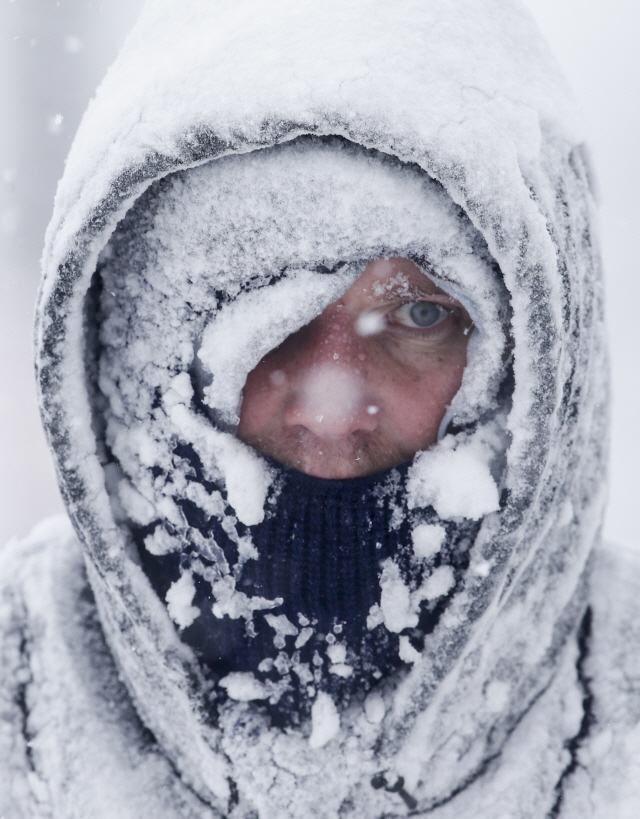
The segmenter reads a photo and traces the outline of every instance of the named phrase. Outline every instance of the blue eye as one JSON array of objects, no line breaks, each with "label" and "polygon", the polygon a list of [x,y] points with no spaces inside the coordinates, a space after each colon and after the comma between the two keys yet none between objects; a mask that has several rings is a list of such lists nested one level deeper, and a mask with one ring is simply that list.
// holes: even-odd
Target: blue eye
[{"label": "blue eye", "polygon": [[451,313],[449,309],[436,302],[426,301],[417,301],[407,303],[402,305],[394,311],[395,317],[399,323],[409,327],[421,329],[428,329],[441,323],[448,318]]}]

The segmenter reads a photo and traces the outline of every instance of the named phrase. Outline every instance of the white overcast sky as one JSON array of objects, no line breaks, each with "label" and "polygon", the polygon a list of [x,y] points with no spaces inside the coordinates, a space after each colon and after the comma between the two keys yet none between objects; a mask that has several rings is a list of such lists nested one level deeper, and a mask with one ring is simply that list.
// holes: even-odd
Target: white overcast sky
[{"label": "white overcast sky", "polygon": [[[31,361],[31,331],[33,307],[38,279],[38,261],[57,179],[81,114],[139,10],[142,0],[0,0],[0,270],[0,545],[12,536],[24,536],[42,517],[62,509],[36,412]],[[640,322],[638,318],[640,283],[636,260],[638,242],[640,166],[638,147],[640,132],[640,49],[636,46],[640,23],[640,5],[627,0],[528,0],[528,5],[550,43],[582,105],[601,191],[602,244],[607,278],[613,388],[611,498],[605,528],[607,538],[640,548],[640,427],[637,409],[640,405]]]}]

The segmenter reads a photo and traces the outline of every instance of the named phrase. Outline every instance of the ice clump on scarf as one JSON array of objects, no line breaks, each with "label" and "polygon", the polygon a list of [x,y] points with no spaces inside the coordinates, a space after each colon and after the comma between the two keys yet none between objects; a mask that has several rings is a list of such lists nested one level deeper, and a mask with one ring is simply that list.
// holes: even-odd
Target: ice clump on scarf
[{"label": "ice clump on scarf", "polygon": [[[498,509],[508,396],[508,306],[504,286],[482,238],[437,182],[415,167],[339,139],[305,137],[275,148],[219,159],[154,182],[127,214],[100,257],[97,406],[104,426],[107,483],[117,519],[131,530],[143,566],[185,642],[193,647],[216,684],[209,700],[215,713],[230,701],[255,703],[281,725],[312,716],[311,745],[324,746],[340,727],[338,709],[380,687],[391,673],[405,673],[419,658],[424,642],[462,582],[479,520]],[[372,258],[411,257],[434,282],[465,305],[474,322],[462,386],[444,416],[439,444],[417,455],[411,464],[359,482],[323,482],[283,470],[234,437],[245,379],[261,358],[332,303],[352,284]],[[351,520],[356,551],[346,560],[346,535],[337,534],[335,564],[317,566],[304,550],[329,551],[330,538],[324,530],[296,548],[283,542],[299,527],[319,528],[314,519],[290,522],[289,535],[278,522],[305,495],[310,508],[328,504],[339,525]],[[277,576],[286,566],[266,574],[262,564],[295,566],[303,585],[344,583],[355,600],[326,607],[322,588],[300,593],[292,579]],[[347,507],[366,507],[365,523],[358,528]]]}]

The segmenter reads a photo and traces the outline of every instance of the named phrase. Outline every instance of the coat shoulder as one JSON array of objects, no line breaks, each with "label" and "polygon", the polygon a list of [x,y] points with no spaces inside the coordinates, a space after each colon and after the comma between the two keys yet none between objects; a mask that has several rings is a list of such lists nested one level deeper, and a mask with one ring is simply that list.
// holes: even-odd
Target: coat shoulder
[{"label": "coat shoulder", "polygon": [[37,582],[39,564],[45,554],[53,552],[66,554],[70,558],[76,558],[73,562],[77,565],[82,562],[80,545],[68,517],[61,514],[47,519],[38,524],[25,539],[13,539],[0,548],[0,588],[4,591],[11,589],[18,594],[25,582]]},{"label": "coat shoulder", "polygon": [[24,541],[10,543],[0,554],[0,816],[4,819],[39,819],[46,817],[73,819],[118,817],[125,819],[148,815],[163,819],[205,819],[214,815],[179,778],[151,733],[143,726],[106,644],[92,592],[86,577],[82,549],[67,518],[59,517],[40,524]]},{"label": "coat shoulder", "polygon": [[640,551],[605,543],[595,551],[592,567],[591,587],[592,629],[583,668],[584,704],[588,719],[583,724],[584,735],[576,752],[576,764],[565,791],[562,815],[568,819],[606,816],[612,819],[635,819],[640,813]]},{"label": "coat shoulder", "polygon": [[68,519],[64,516],[58,516],[41,523],[23,540],[13,540],[0,550],[0,783],[0,815],[9,819],[46,816],[50,815],[45,783],[39,777],[34,764],[31,729],[29,715],[31,706],[33,673],[30,652],[32,636],[43,624],[30,618],[29,598],[42,596],[44,579],[41,568],[50,552],[66,552],[69,559],[81,562],[80,549]]}]

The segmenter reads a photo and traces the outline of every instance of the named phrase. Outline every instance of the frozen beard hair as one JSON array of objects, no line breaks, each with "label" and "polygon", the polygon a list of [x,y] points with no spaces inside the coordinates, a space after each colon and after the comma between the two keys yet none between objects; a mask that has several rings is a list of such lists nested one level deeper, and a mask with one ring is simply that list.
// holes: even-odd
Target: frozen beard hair
[{"label": "frozen beard hair", "polygon": [[[341,708],[414,662],[450,599],[463,586],[469,551],[482,517],[497,508],[508,394],[505,368],[508,304],[504,287],[480,235],[438,184],[414,167],[336,138],[303,137],[283,146],[216,160],[155,182],[128,212],[101,255],[90,307],[97,313],[95,408],[107,485],[116,517],[137,548],[141,564],[185,643],[191,645],[211,681],[211,718],[234,701],[252,702],[278,725],[295,724],[308,716],[315,697],[323,690]],[[312,478],[269,462],[234,436],[245,378],[263,356],[341,296],[373,257],[411,257],[442,287],[465,305],[474,321],[462,385],[448,410],[446,424],[455,431],[408,464],[378,475],[341,482]]]}]

